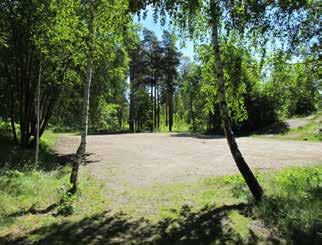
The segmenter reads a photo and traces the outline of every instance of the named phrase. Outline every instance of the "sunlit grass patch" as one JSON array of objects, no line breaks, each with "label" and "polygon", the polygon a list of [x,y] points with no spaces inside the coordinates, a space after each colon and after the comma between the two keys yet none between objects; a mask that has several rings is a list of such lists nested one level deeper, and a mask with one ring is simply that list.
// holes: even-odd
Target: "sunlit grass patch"
[{"label": "sunlit grass patch", "polygon": [[[264,220],[266,224],[271,227],[277,226],[280,233],[291,241],[296,241],[302,244],[311,244],[320,239],[318,231],[322,220],[321,210],[322,206],[322,188],[321,184],[322,176],[322,166],[314,167],[300,167],[285,169],[277,173],[267,173],[262,176],[262,184],[265,190],[265,195],[262,200],[254,205],[253,212],[254,217]],[[250,193],[244,181],[241,177],[235,177],[230,179],[233,193],[235,197],[244,199],[246,195],[250,201]]]},{"label": "sunlit grass patch", "polygon": [[[60,212],[66,204],[61,201],[67,189],[69,179],[70,167],[66,167],[62,169],[49,172],[38,170],[25,171],[11,170],[2,171],[0,178],[0,236],[5,234],[14,232],[23,233],[39,227],[45,226],[54,223],[59,223],[68,220],[78,220],[87,215],[92,215],[96,213],[101,212],[106,209],[108,200],[102,198],[102,194],[97,182],[86,172],[82,172],[80,181],[79,192],[75,199],[68,205],[72,205],[72,213],[66,213],[73,215],[68,216]],[[54,205],[52,209],[48,207]]]}]

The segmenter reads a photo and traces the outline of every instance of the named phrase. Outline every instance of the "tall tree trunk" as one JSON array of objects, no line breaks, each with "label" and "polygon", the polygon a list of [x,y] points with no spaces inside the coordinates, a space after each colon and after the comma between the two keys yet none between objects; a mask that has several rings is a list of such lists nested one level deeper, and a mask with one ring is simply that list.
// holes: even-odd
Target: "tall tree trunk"
[{"label": "tall tree trunk", "polygon": [[225,95],[225,87],[224,82],[223,69],[220,52],[218,32],[219,11],[214,0],[211,0],[210,6],[212,13],[212,19],[211,23],[212,25],[212,42],[215,58],[216,65],[217,85],[217,93],[224,132],[232,155],[238,168],[245,180],[254,198],[258,200],[262,197],[263,191],[256,178],[247,164],[242,155],[235,140],[235,138],[231,126],[230,118],[229,117],[227,103]]},{"label": "tall tree trunk", "polygon": [[167,96],[165,105],[166,119],[166,128],[168,125],[168,95],[165,96]]},{"label": "tall tree trunk", "polygon": [[158,112],[158,120],[157,127],[159,131],[160,127],[160,101],[159,86],[157,89],[157,97],[158,95],[157,100],[157,104],[158,110],[157,108]]},{"label": "tall tree trunk", "polygon": [[191,113],[192,123],[193,131],[196,131],[195,118],[193,107],[193,98],[191,93],[190,95],[190,107]]},{"label": "tall tree trunk", "polygon": [[130,74],[130,109],[129,124],[130,132],[136,133],[135,132],[135,126],[136,128],[135,119],[135,87],[134,72],[134,68],[132,67]]},{"label": "tall tree trunk", "polygon": [[169,100],[168,105],[169,103],[169,132],[172,132],[173,120],[173,96],[171,92],[168,96]]},{"label": "tall tree trunk", "polygon": [[73,162],[73,165],[70,178],[70,183],[73,185],[70,191],[73,195],[77,190],[77,180],[79,168],[80,165],[85,156],[86,146],[87,142],[88,120],[89,103],[90,91],[90,87],[92,75],[92,63],[94,48],[94,32],[93,23],[94,19],[93,2],[89,1],[90,6],[89,9],[89,17],[88,28],[89,32],[88,47],[87,63],[86,72],[86,77],[84,87],[84,97],[82,115],[82,122],[81,141],[76,153],[76,158]]},{"label": "tall tree trunk", "polygon": [[[15,126],[15,122],[14,107],[14,98],[12,95],[11,100],[11,104],[10,102],[11,106],[10,112],[11,116],[10,114],[11,119],[10,117],[11,121],[11,126],[13,137],[13,141],[16,145],[18,143],[17,138],[16,130]],[[13,96],[13,93],[12,94]]]},{"label": "tall tree trunk", "polygon": [[158,128],[157,127],[157,82],[155,82],[154,87],[154,129]]},{"label": "tall tree trunk", "polygon": [[36,127],[36,145],[35,158],[35,162],[36,166],[38,164],[39,152],[39,141],[40,123],[40,84],[41,80],[42,64],[42,57],[40,57],[39,72],[38,76],[37,91],[37,97],[36,102],[37,100],[36,109],[36,114],[37,118]]},{"label": "tall tree trunk", "polygon": [[10,84],[9,90],[10,92],[10,97],[9,101],[10,107],[10,120],[12,133],[13,139],[14,144],[17,144],[17,137],[15,125],[15,112],[14,114],[15,106],[15,101],[14,90],[11,83],[10,75],[9,71],[8,66],[9,65],[5,64],[5,71],[7,79],[7,83]]},{"label": "tall tree trunk", "polygon": [[150,93],[151,92],[150,96],[151,102],[151,108],[152,106],[151,110],[152,108],[151,113],[151,132],[153,132],[154,122],[154,107],[153,92],[153,82],[151,82],[151,89]]}]

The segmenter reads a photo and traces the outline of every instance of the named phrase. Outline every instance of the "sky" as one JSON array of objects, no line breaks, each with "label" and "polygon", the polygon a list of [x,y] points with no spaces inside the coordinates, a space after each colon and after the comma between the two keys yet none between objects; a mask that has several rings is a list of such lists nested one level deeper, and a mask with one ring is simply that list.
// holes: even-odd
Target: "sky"
[{"label": "sky", "polygon": [[[163,30],[169,30],[169,28],[167,24],[163,27],[159,21],[156,23],[154,22],[151,9],[149,10],[147,14],[146,18],[141,17],[139,22],[137,15],[133,17],[134,23],[139,24],[143,27],[141,29],[146,28],[154,32],[156,36],[160,41],[162,40],[162,36]],[[189,40],[186,40],[185,45],[185,47],[181,47],[181,46],[178,41],[177,45],[178,49],[182,52],[183,56],[186,56],[193,60],[194,51],[193,50],[193,42]]]}]

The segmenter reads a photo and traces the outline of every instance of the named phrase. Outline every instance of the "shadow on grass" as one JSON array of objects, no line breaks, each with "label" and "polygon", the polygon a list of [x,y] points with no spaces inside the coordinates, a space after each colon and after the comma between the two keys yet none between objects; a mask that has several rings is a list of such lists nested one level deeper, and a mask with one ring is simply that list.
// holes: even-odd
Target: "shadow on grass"
[{"label": "shadow on grass", "polygon": [[43,209],[37,209],[33,206],[26,210],[22,210],[15,212],[9,214],[4,217],[7,219],[11,219],[26,215],[31,214],[35,214],[33,215],[40,214],[46,214],[54,210],[59,206],[60,202],[59,202],[52,204],[47,207]]},{"label": "shadow on grass", "polygon": [[[39,147],[39,162],[36,167],[34,163],[35,157],[35,149],[31,148],[24,149],[19,145],[14,144],[11,139],[6,137],[0,136],[0,169],[11,170],[23,170],[34,169],[36,168],[45,171],[50,171],[58,169],[65,165],[70,164],[75,158],[75,154],[60,154],[53,150],[51,146],[43,142],[40,143]],[[93,155],[93,153],[85,153],[85,159],[82,164],[89,164],[98,161],[88,159],[89,156]]]},{"label": "shadow on grass", "polygon": [[[222,244],[243,244],[245,243],[239,235],[234,233],[230,227],[226,224],[228,219],[228,212],[232,210],[237,210],[245,214],[249,212],[251,206],[244,204],[224,206],[218,208],[212,207],[206,207],[198,212],[194,212],[187,206],[183,206],[178,212],[177,218],[167,218],[162,220],[157,223],[153,223],[145,219],[131,220],[128,216],[123,213],[112,214],[109,212],[105,212],[88,217],[76,222],[65,221],[59,224],[54,224],[36,229],[19,238],[15,238],[9,235],[0,239],[0,244],[92,244],[96,245],[101,244],[207,244],[211,243]],[[258,239],[254,233],[248,244],[256,244]],[[32,241],[31,239],[38,239]]]},{"label": "shadow on grass", "polygon": [[289,125],[285,122],[277,122],[272,125],[265,128],[256,132],[256,133],[263,134],[274,134],[287,133],[285,132],[289,131]]},{"label": "shadow on grass", "polygon": [[[26,148],[28,149],[23,148],[19,145],[13,143],[9,138],[5,137],[0,137],[0,169],[15,169],[19,170],[23,169],[34,168],[35,153],[35,149],[31,148]],[[45,171],[50,171],[56,169],[61,166],[57,162],[58,154],[52,150],[52,148],[47,144],[42,142],[39,146],[39,163],[37,167],[38,168]]]}]

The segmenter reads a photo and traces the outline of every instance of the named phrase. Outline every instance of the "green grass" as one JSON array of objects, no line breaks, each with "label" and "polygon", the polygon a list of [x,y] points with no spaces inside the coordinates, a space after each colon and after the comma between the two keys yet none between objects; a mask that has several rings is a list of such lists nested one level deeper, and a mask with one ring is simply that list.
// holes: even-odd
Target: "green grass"
[{"label": "green grass", "polygon": [[[153,221],[157,221],[164,218],[172,218],[177,216],[175,210],[181,209],[181,206],[188,205],[195,211],[207,205],[212,206],[212,205],[219,206],[225,204],[234,204],[237,200],[233,198],[228,186],[225,183],[223,178],[207,178],[203,180],[191,182],[186,182],[157,185],[151,187],[139,188],[134,188],[130,186],[121,191],[113,191],[109,196],[109,198],[119,199],[121,201],[115,201],[112,208],[130,214],[132,217],[139,218],[143,216]],[[125,198],[126,203],[122,202]]]},{"label": "green grass", "polygon": [[[153,224],[170,220],[181,225],[188,221],[186,217],[203,217],[203,212],[210,212],[211,208],[242,203],[250,203],[253,208],[251,212],[245,215],[237,210],[230,210],[223,222],[229,225],[225,228],[234,241],[250,242],[254,231],[250,232],[250,223],[263,220],[269,229],[278,229],[281,237],[288,241],[296,241],[313,242],[317,235],[317,228],[322,219],[320,215],[321,205],[321,191],[322,167],[305,167],[286,169],[276,173],[256,174],[265,190],[266,197],[256,205],[252,203],[250,194],[243,180],[240,175],[210,178],[190,183],[177,183],[161,185],[156,185],[150,188],[134,189],[130,187],[127,191],[118,192],[112,191],[107,195],[102,193],[106,185],[92,178],[85,170],[81,172],[80,193],[71,203],[74,212],[69,216],[57,215],[64,206],[60,202],[66,191],[70,169],[68,166],[57,170],[46,172],[39,170],[27,170],[23,171],[11,170],[2,170],[0,178],[0,237],[6,237],[10,234],[10,239],[28,234],[33,230],[65,223],[78,227],[83,220],[96,214],[100,214],[112,207],[114,200],[121,196],[125,201],[112,209],[113,214],[124,213],[130,220],[139,220],[143,217]],[[60,205],[46,213],[34,213],[30,210],[43,210],[55,202]],[[49,235],[46,233],[28,237],[29,240],[38,240]],[[262,241],[266,239],[259,236]],[[300,238],[297,234],[301,234]]]},{"label": "green grass", "polygon": [[[66,198],[66,193],[69,187],[69,175],[71,170],[70,166],[62,166],[57,163],[57,157],[52,148],[60,134],[55,134],[51,130],[47,130],[42,137],[40,143],[40,162],[38,166],[34,165],[34,149],[23,149],[13,144],[7,133],[1,135],[0,140],[0,244],[2,238],[10,233],[10,237],[20,236],[32,230],[54,224],[59,224],[68,221],[73,222],[77,222],[86,216],[101,212],[106,209],[109,200],[103,199],[99,183],[91,177],[92,176],[83,169],[80,173],[80,183],[78,195],[74,198]],[[63,214],[68,214],[67,209],[72,209],[73,214],[68,217]],[[2,130],[4,125],[0,125]],[[39,239],[35,237],[31,239]]]},{"label": "green grass", "polygon": [[322,131],[319,130],[322,130],[322,117],[319,117],[307,125],[303,127],[301,127],[294,129],[289,130],[287,133],[279,135],[282,137],[286,139],[300,140],[317,141],[322,141]]},{"label": "green grass", "polygon": [[321,198],[322,194],[322,188],[321,184],[322,178],[322,167],[301,168],[285,169],[280,172],[271,178],[269,182],[270,188],[267,188],[267,197],[258,205],[254,209],[254,215],[264,220],[269,226],[277,226],[282,234],[294,241],[297,241],[298,244],[312,244],[322,237],[317,233],[320,229],[322,220],[322,216],[321,212],[322,208],[322,202]]},{"label": "green grass", "polygon": [[[70,169],[68,166],[59,170],[48,172],[37,170],[20,171],[14,170],[1,170],[0,177],[0,237],[9,234],[24,234],[25,232],[55,223],[59,223],[67,221],[71,221],[75,222],[81,219],[87,215],[91,215],[105,210],[108,201],[103,199],[101,193],[100,189],[96,181],[88,174],[84,172],[81,175],[80,190],[79,194],[71,204],[73,209],[73,214],[69,216],[60,215],[56,215],[63,207],[64,203],[60,202],[67,190],[67,186]],[[44,210],[54,203],[58,206],[47,212],[41,213],[41,210]]]},{"label": "green grass", "polygon": [[232,225],[233,230],[235,230],[237,234],[239,234],[243,241],[248,241],[249,235],[250,237],[249,230],[250,218],[244,216],[239,213],[238,211],[234,210],[229,213],[229,218],[231,222],[231,227]]},{"label": "green grass", "polygon": [[[320,228],[322,220],[322,216],[321,212],[322,206],[322,188],[321,184],[322,176],[322,166],[314,167],[298,167],[286,169],[274,174],[267,174],[261,175],[261,182],[265,191],[265,196],[262,201],[254,205],[253,212],[253,217],[264,221],[271,228],[276,227],[279,231],[281,235],[290,241],[294,241],[298,244],[314,244],[322,237],[318,232]],[[233,195],[240,199],[251,199],[250,194],[244,182],[240,176],[234,176],[226,179],[232,184]]]},{"label": "green grass", "polygon": [[[31,148],[23,149],[19,145],[15,145],[9,135],[3,134],[0,137],[0,166],[6,162],[14,163],[28,163],[32,163],[35,158],[35,149]],[[51,130],[47,130],[43,135],[40,140],[39,153],[39,158],[40,162],[50,162],[52,163],[56,161],[55,151],[53,152],[52,148],[59,134],[54,134]]]}]

